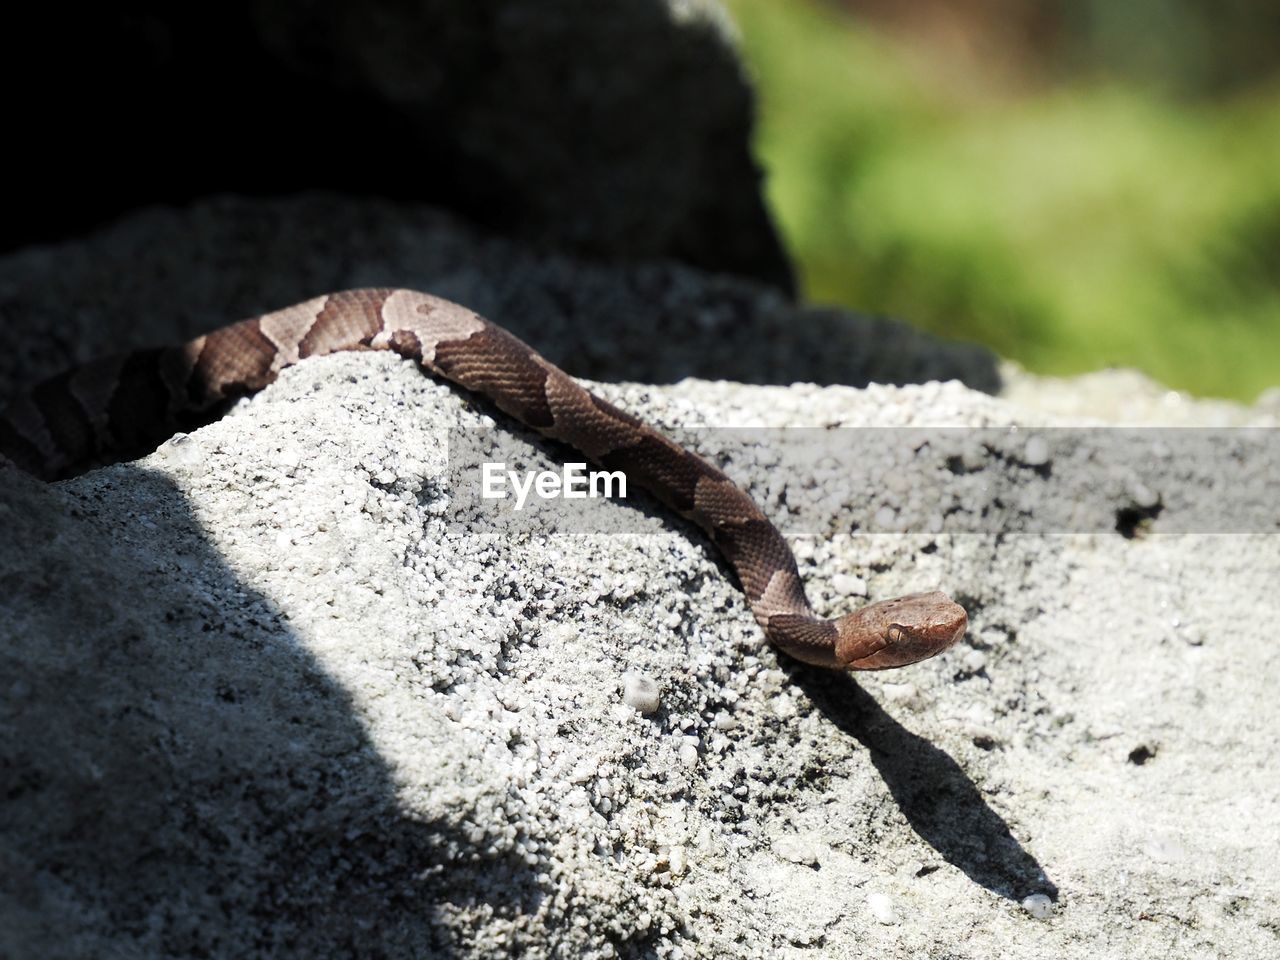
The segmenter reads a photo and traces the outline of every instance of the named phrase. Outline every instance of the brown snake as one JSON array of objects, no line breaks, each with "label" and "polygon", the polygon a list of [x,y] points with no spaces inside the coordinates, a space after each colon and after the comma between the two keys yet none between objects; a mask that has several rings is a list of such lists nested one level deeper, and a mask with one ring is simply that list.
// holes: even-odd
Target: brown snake
[{"label": "brown snake", "polygon": [[152,449],[178,429],[200,423],[229,400],[264,388],[286,367],[310,356],[370,349],[390,350],[416,362],[426,371],[483,396],[516,419],[634,481],[705,530],[733,568],[755,616],[771,642],[794,658],[823,667],[862,670],[896,667],[922,660],[947,648],[964,634],[966,611],[939,591],[877,601],[831,621],[816,616],[807,601],[794,557],[784,538],[748,495],[719,470],[630,415],[594,395],[511,334],[457,304],[419,292],[395,289],[366,289],[334,293],[224,327],[179,346],[142,350],[94,361],[44,381],[0,415],[0,452],[24,470],[48,480],[68,476],[104,459],[123,459]]}]

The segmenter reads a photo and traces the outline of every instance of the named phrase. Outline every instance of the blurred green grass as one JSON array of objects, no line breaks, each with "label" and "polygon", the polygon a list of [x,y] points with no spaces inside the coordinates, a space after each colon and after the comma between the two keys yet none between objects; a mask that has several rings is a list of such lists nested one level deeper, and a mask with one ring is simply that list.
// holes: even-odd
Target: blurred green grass
[{"label": "blurred green grass", "polygon": [[1134,366],[1177,389],[1247,400],[1280,381],[1280,88],[1211,101],[1178,101],[1133,87],[1078,81],[1018,98],[995,98],[957,88],[894,40],[801,0],[728,0],[761,98],[756,151],[768,174],[767,195],[808,299],[894,315],[941,334],[982,342],[1037,372],[1071,374],[1113,365]]}]

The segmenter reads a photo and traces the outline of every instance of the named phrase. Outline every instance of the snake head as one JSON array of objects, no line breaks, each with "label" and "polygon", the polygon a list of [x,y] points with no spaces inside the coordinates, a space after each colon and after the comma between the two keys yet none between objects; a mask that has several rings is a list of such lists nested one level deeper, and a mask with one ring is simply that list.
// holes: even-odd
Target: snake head
[{"label": "snake head", "polygon": [[967,626],[967,615],[964,609],[943,593],[935,591],[907,595],[870,604],[837,619],[836,658],[842,668],[853,670],[874,670],[902,666],[931,657],[949,647],[962,637]]}]

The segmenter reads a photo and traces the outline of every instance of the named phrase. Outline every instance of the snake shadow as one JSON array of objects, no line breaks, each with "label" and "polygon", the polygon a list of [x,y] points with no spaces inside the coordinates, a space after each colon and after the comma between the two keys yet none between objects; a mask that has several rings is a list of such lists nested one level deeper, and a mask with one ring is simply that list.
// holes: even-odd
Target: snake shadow
[{"label": "snake shadow", "polygon": [[942,749],[903,727],[848,675],[814,668],[791,660],[790,675],[829,721],[868,750],[870,757],[912,829],[943,858],[975,882],[1002,897],[1015,901],[1033,893],[1043,893],[1056,900],[1059,892],[1036,859],[1017,842],[1005,821],[989,806],[978,789],[955,760]]}]

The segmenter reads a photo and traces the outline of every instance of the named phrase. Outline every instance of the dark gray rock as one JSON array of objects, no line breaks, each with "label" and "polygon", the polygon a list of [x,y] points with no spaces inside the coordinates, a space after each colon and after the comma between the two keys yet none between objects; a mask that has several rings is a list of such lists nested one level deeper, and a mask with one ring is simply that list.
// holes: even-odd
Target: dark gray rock
[{"label": "dark gray rock", "polygon": [[15,44],[0,66],[6,89],[31,91],[12,105],[11,128],[21,131],[21,149],[9,151],[10,177],[31,205],[12,204],[0,229],[0,248],[61,237],[149,201],[186,201],[216,192],[279,194],[319,188],[435,203],[502,234],[606,259],[665,257],[790,288],[790,272],[760,198],[758,171],[750,157],[751,96],[714,0],[639,0],[614,5],[571,0],[233,0],[216,5],[82,10],[74,30],[65,30],[60,9],[32,13],[8,31]]},{"label": "dark gray rock", "polygon": [[185,339],[229,322],[330,291],[357,286],[405,286],[423,289],[465,304],[507,327],[573,374],[603,380],[672,382],[688,377],[782,384],[799,381],[856,385],[958,379],[979,390],[992,391],[999,383],[995,357],[983,347],[939,339],[892,320],[836,310],[797,307],[774,288],[665,261],[608,265],[542,252],[486,235],[428,207],[315,195],[280,201],[221,199],[182,210],[151,209],[77,242],[0,258],[0,402],[70,365],[119,350]]}]

